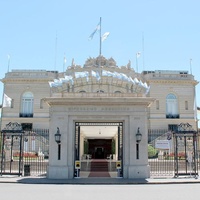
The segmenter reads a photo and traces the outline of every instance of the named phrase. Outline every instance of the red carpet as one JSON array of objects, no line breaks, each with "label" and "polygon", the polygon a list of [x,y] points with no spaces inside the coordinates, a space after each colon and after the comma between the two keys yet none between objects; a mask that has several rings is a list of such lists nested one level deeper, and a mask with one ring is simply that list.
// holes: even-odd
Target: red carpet
[{"label": "red carpet", "polygon": [[108,164],[107,160],[103,159],[102,160],[100,159],[96,160],[92,160],[91,163],[91,171],[89,175],[89,177],[110,177],[110,174],[108,172]]},{"label": "red carpet", "polygon": [[99,172],[95,171],[97,172],[90,172],[89,176],[87,177],[110,177],[110,174],[107,172],[101,172],[103,171]]}]

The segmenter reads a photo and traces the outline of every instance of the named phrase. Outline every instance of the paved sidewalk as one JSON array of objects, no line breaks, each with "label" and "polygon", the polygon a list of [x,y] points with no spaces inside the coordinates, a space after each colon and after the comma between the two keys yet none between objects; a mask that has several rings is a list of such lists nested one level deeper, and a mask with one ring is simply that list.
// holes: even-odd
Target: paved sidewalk
[{"label": "paved sidewalk", "polygon": [[196,178],[190,177],[170,178],[159,178],[139,179],[134,179],[114,178],[76,178],[68,180],[56,179],[48,179],[45,177],[36,177],[32,176],[28,177],[8,176],[3,175],[5,176],[0,176],[0,183],[12,183],[31,184],[106,184],[117,184],[115,185],[126,184],[178,184],[185,183],[183,184],[190,183],[200,183],[200,178],[194,179]]}]

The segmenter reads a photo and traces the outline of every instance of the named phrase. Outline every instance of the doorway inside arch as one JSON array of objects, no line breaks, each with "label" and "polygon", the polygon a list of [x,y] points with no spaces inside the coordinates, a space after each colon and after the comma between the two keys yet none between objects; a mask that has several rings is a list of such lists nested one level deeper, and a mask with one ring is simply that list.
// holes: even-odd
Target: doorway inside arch
[{"label": "doorway inside arch", "polygon": [[111,177],[109,178],[122,177],[123,175],[123,170],[122,166],[123,158],[123,122],[75,122],[75,156],[74,173],[74,177],[88,178],[93,177]]}]

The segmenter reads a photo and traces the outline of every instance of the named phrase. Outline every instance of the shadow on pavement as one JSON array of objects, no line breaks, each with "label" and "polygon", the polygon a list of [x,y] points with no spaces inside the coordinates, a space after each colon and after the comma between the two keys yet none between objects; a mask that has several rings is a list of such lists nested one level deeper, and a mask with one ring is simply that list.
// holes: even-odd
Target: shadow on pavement
[{"label": "shadow on pavement", "polygon": [[149,182],[145,179],[132,179],[114,178],[83,178],[65,179],[52,179],[33,177],[25,177],[27,178],[22,177],[21,179],[17,180],[18,183],[29,184],[89,184],[87,185],[94,184],[105,184],[103,185],[110,184],[146,184]]}]

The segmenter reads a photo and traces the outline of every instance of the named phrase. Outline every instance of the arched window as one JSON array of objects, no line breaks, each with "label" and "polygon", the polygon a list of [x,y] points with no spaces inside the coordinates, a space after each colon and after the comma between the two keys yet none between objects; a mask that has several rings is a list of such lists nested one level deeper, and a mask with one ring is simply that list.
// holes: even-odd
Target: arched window
[{"label": "arched window", "polygon": [[121,93],[121,91],[116,91],[113,93]]},{"label": "arched window", "polygon": [[86,91],[82,90],[80,91],[78,92],[80,93],[86,93]]},{"label": "arched window", "polygon": [[178,108],[178,104],[176,96],[173,94],[168,94],[166,98],[166,118],[179,118]]},{"label": "arched window", "polygon": [[33,117],[33,106],[34,98],[32,93],[30,92],[26,92],[22,95],[21,104],[21,108],[20,117]]},{"label": "arched window", "polygon": [[104,93],[104,91],[102,90],[97,90],[97,93]]}]

